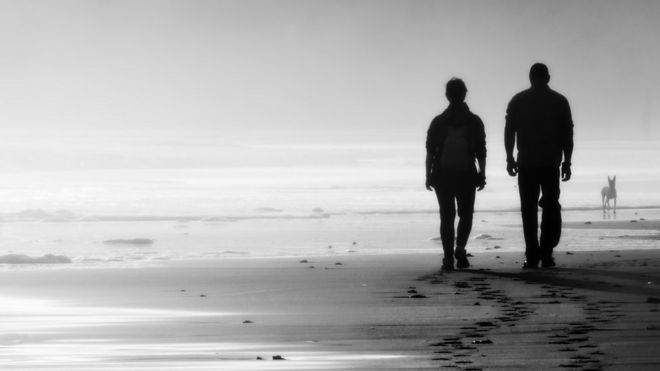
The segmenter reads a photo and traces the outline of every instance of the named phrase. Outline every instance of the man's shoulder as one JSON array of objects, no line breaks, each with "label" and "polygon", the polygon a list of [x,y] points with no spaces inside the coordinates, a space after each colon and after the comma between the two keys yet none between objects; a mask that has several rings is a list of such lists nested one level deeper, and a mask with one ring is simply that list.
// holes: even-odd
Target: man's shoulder
[{"label": "man's shoulder", "polygon": [[[543,99],[547,99],[548,95],[553,100],[567,103],[568,101],[566,97],[557,91],[548,87],[540,91],[535,91],[532,87],[519,92],[512,97],[510,103],[514,104],[522,101]],[[545,96],[547,98],[541,98]]]},{"label": "man's shoulder", "polygon": [[566,97],[562,94],[553,89],[549,89],[549,92],[554,99],[563,103],[568,103],[568,101]]},{"label": "man's shoulder", "polygon": [[518,102],[519,101],[524,100],[532,94],[532,92],[531,88],[530,88],[523,90],[513,95],[513,96],[510,101],[512,103]]}]

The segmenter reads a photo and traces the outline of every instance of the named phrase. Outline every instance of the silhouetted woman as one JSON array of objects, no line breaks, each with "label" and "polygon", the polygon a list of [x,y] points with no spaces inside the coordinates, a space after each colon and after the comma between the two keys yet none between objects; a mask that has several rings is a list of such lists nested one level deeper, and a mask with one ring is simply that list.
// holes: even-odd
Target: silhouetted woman
[{"label": "silhouetted woman", "polygon": [[[461,79],[453,78],[446,83],[446,96],[450,104],[442,113],[433,119],[428,130],[426,145],[426,189],[435,191],[439,205],[440,215],[440,232],[444,253],[442,270],[454,270],[454,257],[458,268],[469,268],[469,262],[467,258],[466,246],[472,225],[476,189],[482,190],[486,184],[485,180],[486,146],[484,126],[480,118],[471,112],[464,101],[467,91],[465,84]],[[459,221],[456,233],[454,229],[455,215],[458,211]]]}]

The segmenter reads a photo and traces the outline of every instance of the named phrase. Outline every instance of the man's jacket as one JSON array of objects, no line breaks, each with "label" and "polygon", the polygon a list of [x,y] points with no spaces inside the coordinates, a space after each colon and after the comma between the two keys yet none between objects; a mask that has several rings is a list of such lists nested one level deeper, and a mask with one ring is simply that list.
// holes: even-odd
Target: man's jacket
[{"label": "man's jacket", "polygon": [[568,149],[573,150],[573,124],[569,103],[565,97],[546,86],[539,86],[530,88],[519,93],[512,98],[507,109],[505,129],[505,136],[516,135],[518,153],[517,161],[519,168],[532,168],[557,167],[561,164],[563,152]]}]

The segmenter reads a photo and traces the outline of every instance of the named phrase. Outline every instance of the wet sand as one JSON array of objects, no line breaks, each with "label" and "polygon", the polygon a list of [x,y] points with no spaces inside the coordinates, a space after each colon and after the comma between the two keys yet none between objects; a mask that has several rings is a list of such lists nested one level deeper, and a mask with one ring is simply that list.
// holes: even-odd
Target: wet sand
[{"label": "wet sand", "polygon": [[136,370],[149,369],[171,370],[372,369],[553,369],[657,369],[660,365],[660,254],[659,250],[584,252],[559,251],[557,255],[558,268],[522,272],[519,253],[482,253],[472,258],[473,269],[446,273],[439,271],[440,255],[427,254],[259,259],[234,259],[168,262],[158,267],[107,269],[6,269],[0,273],[2,327],[0,361],[4,369]]},{"label": "wet sand", "polygon": [[[436,274],[426,278],[433,284],[455,287],[455,295],[474,300],[474,305],[492,307],[497,314],[484,321],[473,323],[466,322],[451,336],[438,343],[442,368],[459,366],[465,369],[560,369],[598,370],[605,369],[653,370],[660,367],[660,357],[655,350],[660,349],[660,305],[658,300],[660,273],[660,254],[656,251],[596,252],[558,253],[557,260],[563,268],[522,271],[509,265],[508,256],[490,256],[495,260],[506,260],[502,267],[449,274]],[[446,340],[457,340],[458,344]]]},{"label": "wet sand", "polygon": [[[660,231],[660,220],[651,219],[651,220],[639,216],[635,213],[634,217],[630,218],[615,220],[595,220],[564,222],[564,228],[577,229],[604,229],[627,230],[643,230]],[[609,213],[602,215],[611,217],[616,214]]]}]

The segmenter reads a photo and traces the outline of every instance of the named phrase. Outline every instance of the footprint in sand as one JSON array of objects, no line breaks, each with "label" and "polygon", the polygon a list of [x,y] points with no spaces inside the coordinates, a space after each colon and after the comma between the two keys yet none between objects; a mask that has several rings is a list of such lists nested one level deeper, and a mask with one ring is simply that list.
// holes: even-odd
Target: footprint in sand
[{"label": "footprint in sand", "polygon": [[453,359],[449,357],[434,357],[436,358],[432,358],[432,360],[437,361],[449,361]]},{"label": "footprint in sand", "polygon": [[462,281],[456,281],[454,284],[455,287],[460,288],[468,288],[472,287],[466,282]]}]

